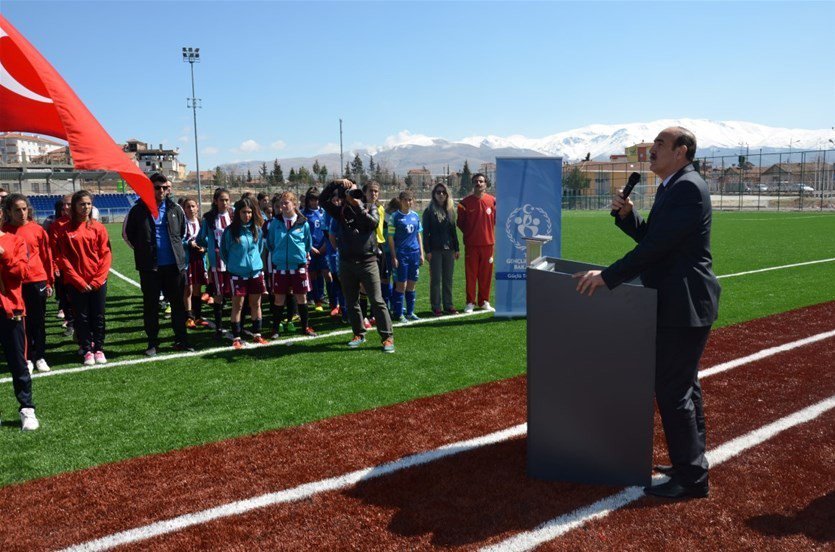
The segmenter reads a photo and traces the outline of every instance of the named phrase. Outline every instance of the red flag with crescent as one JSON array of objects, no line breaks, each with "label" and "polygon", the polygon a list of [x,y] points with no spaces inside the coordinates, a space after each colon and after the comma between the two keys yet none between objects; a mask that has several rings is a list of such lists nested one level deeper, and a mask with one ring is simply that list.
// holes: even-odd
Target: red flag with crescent
[{"label": "red flag with crescent", "polygon": [[66,140],[76,168],[82,170],[104,170],[118,172],[156,216],[157,211],[153,188],[149,179],[113,140],[51,64],[0,14],[0,131],[12,131],[44,134]]}]

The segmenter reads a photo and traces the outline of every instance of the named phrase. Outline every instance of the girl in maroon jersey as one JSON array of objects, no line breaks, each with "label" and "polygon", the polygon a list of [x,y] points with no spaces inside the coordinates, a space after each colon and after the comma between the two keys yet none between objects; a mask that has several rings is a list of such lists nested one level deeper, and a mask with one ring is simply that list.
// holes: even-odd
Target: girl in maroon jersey
[{"label": "girl in maroon jersey", "polygon": [[208,282],[205,261],[205,249],[196,242],[200,231],[201,224],[198,204],[194,198],[185,198],[182,203],[186,220],[186,230],[184,238],[184,248],[188,256],[187,275],[184,298],[187,317],[186,325],[190,330],[208,325],[202,318],[201,290]]}]

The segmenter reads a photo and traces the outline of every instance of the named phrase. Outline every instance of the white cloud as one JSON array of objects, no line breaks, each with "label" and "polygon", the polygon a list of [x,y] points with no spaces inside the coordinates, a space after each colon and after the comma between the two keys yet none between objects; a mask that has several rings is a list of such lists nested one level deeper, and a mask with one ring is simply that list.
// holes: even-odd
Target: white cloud
[{"label": "white cloud", "polygon": [[281,150],[285,148],[286,146],[286,142],[282,140],[279,140],[275,141],[270,144],[270,148],[273,150]]},{"label": "white cloud", "polygon": [[209,155],[215,155],[219,153],[219,148],[210,146],[203,149],[203,153]]},{"label": "white cloud", "polygon": [[237,150],[244,152],[256,152],[261,150],[263,147],[254,140],[250,139],[241,143]]},{"label": "white cloud", "polygon": [[420,134],[414,134],[407,130],[402,130],[395,135],[387,137],[384,143],[385,148],[390,148],[405,144],[419,145],[426,146],[433,145],[435,138]]},{"label": "white cloud", "polygon": [[182,143],[188,143],[190,139],[191,138],[187,135],[182,135],[177,139]]},{"label": "white cloud", "polygon": [[339,153],[340,148],[338,143],[327,143],[316,152],[318,154],[328,154]]}]

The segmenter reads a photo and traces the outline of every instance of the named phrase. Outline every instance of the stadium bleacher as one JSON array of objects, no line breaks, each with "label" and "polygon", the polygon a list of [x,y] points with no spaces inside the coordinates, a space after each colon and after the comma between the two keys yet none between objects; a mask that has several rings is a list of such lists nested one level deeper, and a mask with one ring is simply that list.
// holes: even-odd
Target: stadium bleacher
[{"label": "stadium bleacher", "polygon": [[[138,199],[137,194],[122,194],[113,193],[109,194],[93,194],[94,205],[98,210],[104,222],[112,221],[116,218],[126,216],[129,210]],[[47,217],[53,214],[55,209],[55,204],[62,199],[63,195],[32,195],[28,197],[35,213],[35,216],[38,221],[42,221]]]}]

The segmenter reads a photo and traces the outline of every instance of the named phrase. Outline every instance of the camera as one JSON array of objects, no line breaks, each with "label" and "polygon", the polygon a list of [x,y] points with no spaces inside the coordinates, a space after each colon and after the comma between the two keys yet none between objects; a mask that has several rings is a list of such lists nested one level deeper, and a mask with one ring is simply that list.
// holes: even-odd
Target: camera
[{"label": "camera", "polygon": [[349,196],[355,199],[362,201],[364,200],[364,193],[359,189],[352,189],[347,192]]}]

